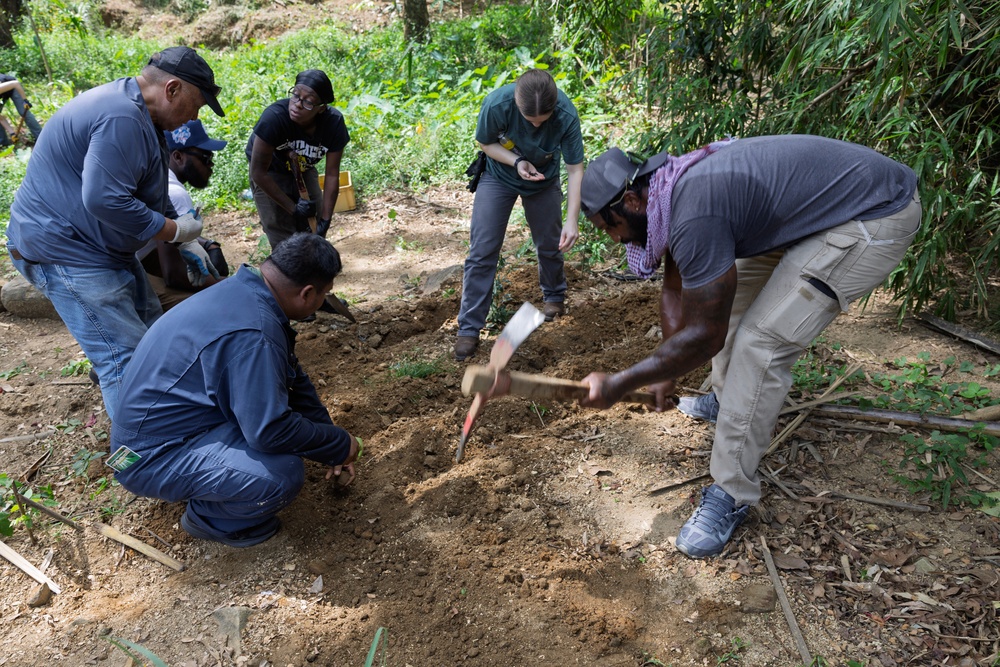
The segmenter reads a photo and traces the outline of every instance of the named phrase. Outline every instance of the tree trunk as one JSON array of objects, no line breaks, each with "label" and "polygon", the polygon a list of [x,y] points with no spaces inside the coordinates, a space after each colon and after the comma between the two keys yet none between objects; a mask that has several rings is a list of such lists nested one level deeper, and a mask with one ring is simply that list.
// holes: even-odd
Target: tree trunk
[{"label": "tree trunk", "polygon": [[0,48],[10,48],[12,49],[16,47],[13,34],[22,15],[24,10],[24,5],[23,0],[0,0]]},{"label": "tree trunk", "polygon": [[404,14],[404,36],[407,41],[412,41],[425,42],[428,35],[429,18],[427,4],[427,0],[403,0]]}]

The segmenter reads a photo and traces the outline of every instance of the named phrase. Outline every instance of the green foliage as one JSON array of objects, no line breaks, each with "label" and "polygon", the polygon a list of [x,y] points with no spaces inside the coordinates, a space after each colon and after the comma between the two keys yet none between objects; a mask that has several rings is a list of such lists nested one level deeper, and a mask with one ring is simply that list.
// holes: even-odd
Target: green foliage
[{"label": "green foliage", "polygon": [[915,492],[928,492],[933,501],[940,502],[945,509],[950,505],[966,503],[975,506],[985,505],[989,507],[995,504],[993,500],[971,486],[966,475],[966,468],[979,468],[986,465],[986,455],[1000,444],[1000,439],[985,433],[981,424],[965,433],[942,433],[934,430],[926,439],[910,434],[904,434],[901,438],[906,445],[904,455],[899,468],[916,470],[917,478],[902,474],[896,477]]},{"label": "green foliage", "polygon": [[5,380],[9,380],[25,372],[28,368],[26,361],[22,361],[17,367],[1,372],[0,373],[0,379]]},{"label": "green foliage", "polygon": [[[742,136],[808,132],[868,145],[914,168],[919,178],[925,221],[905,261],[886,281],[892,292],[903,299],[903,311],[932,304],[948,318],[961,308],[973,308],[986,315],[988,277],[1000,261],[1000,162],[996,149],[1000,127],[1000,4],[999,0],[898,2],[894,0],[823,2],[816,0],[739,0],[730,4],[711,0],[683,0],[678,3],[647,3],[642,0],[571,1],[557,4],[557,20],[567,25],[569,44],[582,46],[597,39],[602,48],[593,50],[586,63],[614,81],[608,90],[620,90],[621,101],[643,100],[650,115],[644,131],[641,123],[632,123],[616,142],[644,153],[667,148],[680,153],[727,134]],[[605,137],[620,129],[608,127]]]},{"label": "green foliage", "polygon": [[31,529],[34,525],[34,520],[41,514],[37,509],[27,505],[22,506],[16,498],[13,488],[17,483],[17,490],[23,498],[48,506],[56,505],[54,498],[52,486],[48,485],[33,488],[17,481],[7,473],[0,473],[0,535],[11,536],[18,525],[23,525]]},{"label": "green foliage", "polygon": [[881,408],[933,414],[955,415],[995,404],[998,400],[991,398],[988,389],[975,381],[945,382],[944,377],[945,370],[954,363],[954,358],[947,359],[938,366],[932,365],[929,353],[921,352],[915,361],[902,358],[893,361],[896,372],[871,374],[871,380],[883,393],[872,399],[862,399],[858,404],[863,408]]},{"label": "green foliage", "polygon": [[506,291],[510,284],[503,276],[506,262],[502,254],[499,258],[490,308],[487,317],[486,325],[487,329],[499,332],[515,313],[517,306],[513,297]]},{"label": "green foliage", "polygon": [[104,634],[103,638],[117,648],[138,665],[142,667],[168,667],[167,663],[150,650],[142,645],[119,638]]},{"label": "green foliage", "polygon": [[737,636],[732,638],[730,650],[719,657],[717,661],[717,665],[721,665],[733,663],[737,663],[742,661],[743,654],[749,646],[749,643]]},{"label": "green foliage", "polygon": [[427,360],[420,359],[415,357],[407,356],[401,360],[394,362],[390,367],[392,374],[396,377],[404,377],[423,378],[444,372],[444,367],[441,359]]},{"label": "green foliage", "polygon": [[85,358],[84,359],[67,363],[60,371],[61,376],[66,377],[84,376],[88,374],[92,367],[91,362]]},{"label": "green foliage", "polygon": [[376,632],[365,661],[364,667],[372,667],[376,664],[385,667],[388,663],[388,630],[383,627],[379,627]]}]

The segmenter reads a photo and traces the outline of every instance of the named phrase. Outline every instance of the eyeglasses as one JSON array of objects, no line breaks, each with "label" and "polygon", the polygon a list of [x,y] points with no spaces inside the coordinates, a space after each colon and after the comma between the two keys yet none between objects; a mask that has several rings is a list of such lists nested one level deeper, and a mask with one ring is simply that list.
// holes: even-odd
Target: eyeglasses
[{"label": "eyeglasses", "polygon": [[622,192],[618,199],[606,205],[608,209],[615,207],[622,202],[629,188],[635,180],[643,164],[641,163],[637,165],[635,170],[630,177],[627,178],[624,184]]},{"label": "eyeglasses", "polygon": [[196,149],[186,149],[181,152],[183,152],[194,157],[204,164],[210,166],[213,164],[213,155],[211,152],[207,152]]},{"label": "eyeglasses", "polygon": [[296,90],[293,86],[288,92],[289,98],[295,101],[304,109],[308,111],[314,110],[317,106],[321,106],[323,104],[309,101],[297,94]]}]

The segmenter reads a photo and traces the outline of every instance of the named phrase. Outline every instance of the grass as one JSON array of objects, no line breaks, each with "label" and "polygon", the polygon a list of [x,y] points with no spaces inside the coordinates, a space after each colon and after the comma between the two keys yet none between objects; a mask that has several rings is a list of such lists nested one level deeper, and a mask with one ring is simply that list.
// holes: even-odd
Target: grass
[{"label": "grass", "polygon": [[446,371],[443,359],[424,360],[413,356],[407,356],[402,359],[391,364],[390,371],[394,377],[401,377],[424,378],[441,373]]}]

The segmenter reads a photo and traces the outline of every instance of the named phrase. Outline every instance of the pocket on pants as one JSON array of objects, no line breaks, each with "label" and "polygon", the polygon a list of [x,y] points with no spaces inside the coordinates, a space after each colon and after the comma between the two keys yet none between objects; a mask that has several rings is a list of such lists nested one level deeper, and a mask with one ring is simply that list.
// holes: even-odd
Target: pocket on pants
[{"label": "pocket on pants", "polygon": [[802,274],[806,277],[815,278],[829,285],[840,267],[844,265],[852,250],[856,247],[860,240],[858,237],[835,232],[831,232],[825,236],[823,246],[818,253],[802,267]]},{"label": "pocket on pants", "polygon": [[809,346],[813,340],[840,312],[839,301],[830,298],[808,282],[800,281],[798,285],[780,298],[756,325],[759,330],[766,333],[773,338],[803,349]]}]

